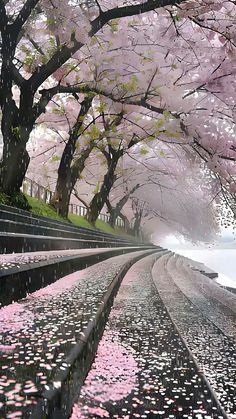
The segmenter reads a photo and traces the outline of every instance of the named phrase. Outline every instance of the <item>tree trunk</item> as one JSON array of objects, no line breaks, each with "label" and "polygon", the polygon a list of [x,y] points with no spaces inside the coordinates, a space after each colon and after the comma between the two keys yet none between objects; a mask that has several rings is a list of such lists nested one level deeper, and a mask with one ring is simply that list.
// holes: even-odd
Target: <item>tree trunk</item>
[{"label": "tree trunk", "polygon": [[139,237],[140,233],[140,229],[142,218],[142,212],[141,210],[135,214],[135,217],[133,229],[134,235],[137,237]]},{"label": "tree trunk", "polygon": [[69,205],[71,194],[76,182],[84,167],[85,161],[91,151],[93,147],[92,142],[88,149],[83,151],[79,157],[74,159],[74,155],[76,148],[76,143],[78,139],[78,130],[82,127],[84,118],[88,111],[91,105],[92,101],[92,97],[86,97],[81,104],[81,108],[79,114],[75,123],[72,129],[71,129],[69,138],[63,151],[58,170],[58,175],[56,187],[55,191],[50,202],[51,205],[57,210],[58,214],[67,219]]},{"label": "tree trunk", "polygon": [[117,218],[120,216],[122,219],[121,215],[121,211],[124,206],[128,201],[130,197],[136,190],[142,186],[143,185],[137,184],[125,195],[118,201],[115,207],[112,207],[111,203],[110,202],[108,198],[106,202],[106,203],[108,210],[110,214],[110,218],[109,223],[112,227],[115,227]]},{"label": "tree trunk", "polygon": [[116,221],[119,215],[119,212],[117,212],[116,207],[115,208],[114,207],[110,213],[110,218],[109,222],[110,226],[114,228],[116,224]]},{"label": "tree trunk", "polygon": [[0,162],[0,191],[8,195],[12,195],[17,192],[19,192],[23,182],[30,160],[29,155],[26,149],[26,142],[20,142],[19,138],[13,136],[9,139],[4,139],[3,153],[2,158]]},{"label": "tree trunk", "polygon": [[88,213],[87,214],[87,219],[91,224],[95,224],[96,221],[103,207],[106,202],[112,187],[116,179],[115,171],[120,157],[122,156],[121,151],[117,151],[113,150],[112,157],[110,157],[108,169],[107,173],[105,174],[101,188],[99,192],[95,194],[90,204]]},{"label": "tree trunk", "polygon": [[118,217],[120,214],[120,210],[117,206],[113,207],[112,206],[108,200],[107,199],[106,204],[108,208],[109,214],[110,214],[109,223],[112,228],[114,228],[116,224],[116,221]]},{"label": "tree trunk", "polygon": [[110,226],[114,228],[118,214],[116,216],[116,207],[112,207],[112,206],[108,198],[107,197],[106,203],[108,210],[108,211],[110,215],[109,222]]},{"label": "tree trunk", "polygon": [[[71,143],[71,137],[67,143],[65,147],[61,158],[60,163],[58,170],[58,174],[55,192],[54,193],[51,199],[50,204],[54,207],[58,214],[64,218],[67,218],[70,199],[71,194],[73,188],[71,176],[71,164],[73,157],[74,149],[72,152],[73,146]],[[75,139],[74,140],[75,143]]]},{"label": "tree trunk", "polygon": [[[6,21],[1,29],[1,63],[0,86],[0,103],[2,115],[1,122],[1,129],[3,137],[3,154],[0,163],[0,191],[10,196],[20,191],[30,160],[26,147],[31,132],[33,128],[34,122],[32,115],[33,92],[26,92],[22,87],[20,96],[19,107],[17,106],[13,97],[13,80],[14,78],[12,69],[15,65],[13,63],[19,31],[12,31],[12,23],[9,24],[5,9],[1,7],[1,18]],[[22,91],[25,91],[26,95],[22,95]],[[23,98],[27,99],[25,104]]]},{"label": "tree trunk", "polygon": [[67,159],[65,159],[63,165],[61,163],[58,173],[58,177],[55,192],[50,202],[53,207],[57,210],[58,214],[67,219],[68,214],[69,206],[71,195],[75,185],[85,166],[86,159],[88,158],[93,148],[92,142],[87,149],[83,150],[79,156],[75,158],[70,167],[67,167]]},{"label": "tree trunk", "polygon": [[73,187],[71,183],[71,177],[69,171],[68,172],[66,178],[62,177],[63,176],[58,176],[58,178],[55,191],[50,202],[50,203],[56,210],[58,214],[64,218],[67,218],[70,200],[71,195]]},{"label": "tree trunk", "polygon": [[123,220],[124,224],[124,229],[129,232],[130,228],[130,223],[128,219],[125,215],[120,212],[120,213],[119,215],[122,220]]}]

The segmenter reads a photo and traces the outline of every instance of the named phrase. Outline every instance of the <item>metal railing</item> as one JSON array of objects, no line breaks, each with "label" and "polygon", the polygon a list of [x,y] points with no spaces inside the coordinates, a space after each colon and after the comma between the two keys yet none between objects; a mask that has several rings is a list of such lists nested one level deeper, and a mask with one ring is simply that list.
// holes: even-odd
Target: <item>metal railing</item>
[{"label": "metal railing", "polygon": [[[46,203],[49,203],[51,199],[53,194],[52,191],[45,187],[30,179],[26,177],[23,182],[22,188],[23,192],[24,193],[28,195]],[[85,206],[74,204],[69,204],[69,213],[75,214],[76,215],[83,216],[83,217],[87,215],[87,209]],[[103,221],[105,222],[109,222],[110,217],[108,214],[100,213],[98,218]],[[124,223],[122,219],[118,217],[116,221],[116,226],[124,228]]]}]

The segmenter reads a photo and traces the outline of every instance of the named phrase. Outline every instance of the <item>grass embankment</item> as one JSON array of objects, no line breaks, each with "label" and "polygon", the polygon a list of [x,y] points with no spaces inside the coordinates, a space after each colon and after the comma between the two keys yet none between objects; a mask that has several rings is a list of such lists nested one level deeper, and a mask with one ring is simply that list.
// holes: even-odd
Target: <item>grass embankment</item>
[{"label": "grass embankment", "polygon": [[[127,233],[121,228],[113,228],[107,223],[101,220],[96,221],[95,227],[88,222],[84,217],[73,214],[69,214],[68,219],[74,224],[81,227],[92,229],[96,228],[106,233],[114,234],[119,235],[126,236],[128,237]],[[56,211],[49,205],[43,202],[31,197],[27,196],[27,199],[31,207],[31,212],[37,215],[48,217],[56,220],[67,221],[58,215]]]}]

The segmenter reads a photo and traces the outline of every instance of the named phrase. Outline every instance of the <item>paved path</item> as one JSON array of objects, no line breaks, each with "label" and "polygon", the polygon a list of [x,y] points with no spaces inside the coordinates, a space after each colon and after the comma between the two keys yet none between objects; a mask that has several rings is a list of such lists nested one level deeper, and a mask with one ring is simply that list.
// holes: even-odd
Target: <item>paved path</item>
[{"label": "paved path", "polygon": [[[182,340],[171,318],[168,313],[155,285],[164,283],[166,272],[163,265],[164,257],[158,258],[152,255],[136,263],[128,272],[123,280],[111,311],[105,332],[99,345],[97,355],[83,387],[80,396],[73,409],[71,419],[96,418],[138,418],[161,419],[174,418],[178,419],[191,418],[219,419],[224,417],[205,381],[192,359],[191,355]],[[152,277],[152,265],[157,260],[154,271],[155,284]]]}]

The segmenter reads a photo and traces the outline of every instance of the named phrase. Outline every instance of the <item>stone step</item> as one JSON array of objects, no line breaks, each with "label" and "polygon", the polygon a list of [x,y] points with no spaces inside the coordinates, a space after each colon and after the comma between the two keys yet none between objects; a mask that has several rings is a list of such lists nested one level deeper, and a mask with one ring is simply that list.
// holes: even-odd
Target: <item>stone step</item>
[{"label": "stone step", "polygon": [[[102,238],[89,240],[85,239],[76,239],[68,237],[59,237],[49,236],[35,235],[16,233],[0,233],[1,240],[0,241],[0,253],[16,253],[31,252],[51,250],[59,250],[76,249],[85,248],[114,247],[121,247],[128,244],[118,240],[114,237],[105,240]],[[134,246],[136,243],[129,243],[130,246]]]},{"label": "stone step", "polygon": [[218,273],[209,268],[203,263],[195,261],[189,258],[184,257],[185,260],[187,265],[191,267],[194,271],[197,271],[210,278],[213,279],[218,277]]},{"label": "stone step", "polygon": [[218,328],[227,336],[233,336],[236,340],[236,296],[223,289],[217,282],[211,279],[204,274],[194,271],[188,265],[184,257],[177,255],[173,255],[168,262],[167,269],[174,279],[175,283],[183,293],[192,303],[195,306]]},{"label": "stone step", "polygon": [[[9,220],[23,223],[33,225],[37,225],[44,226],[49,228],[53,228],[62,229],[67,231],[71,231],[91,234],[94,233],[99,236],[109,238],[113,237],[117,238],[115,234],[106,233],[97,229],[91,229],[77,226],[69,222],[57,220],[51,218],[38,215],[17,208],[4,205],[0,204],[0,220]],[[134,242],[138,241],[134,237]]]},{"label": "stone step", "polygon": [[[225,417],[211,390],[207,385],[203,375],[196,366],[191,355],[171,319],[156,289],[152,276],[152,267],[155,262],[161,260],[164,256],[154,254],[146,257],[135,263],[127,273],[124,278],[113,304],[103,336],[99,344],[96,357],[83,386],[79,398],[73,407],[71,419],[100,418],[148,418],[152,419],[171,418],[179,419],[192,418],[212,418],[217,419]],[[63,393],[61,402],[62,406],[67,405],[67,399],[68,395]],[[157,282],[162,272],[157,268],[156,273]],[[63,412],[58,418],[66,417]]]},{"label": "stone step", "polygon": [[[184,342],[194,356],[194,361],[204,375],[206,382],[213,392],[221,407],[222,411],[227,418],[236,418],[236,359],[235,348],[236,322],[231,298],[235,298],[235,308],[236,306],[236,296],[231,294],[227,290],[220,289],[221,295],[220,299],[215,287],[215,283],[203,275],[192,271],[190,267],[181,263],[181,257],[172,254],[159,259],[154,266],[153,271],[153,277],[160,296],[168,312],[180,333]],[[207,280],[207,287],[203,284]],[[208,281],[212,282],[210,287]],[[225,297],[221,294],[225,292]]]},{"label": "stone step", "polygon": [[0,231],[6,233],[15,233],[35,235],[48,236],[70,238],[89,240],[94,240],[105,241],[109,240],[116,241],[122,243],[130,243],[131,241],[121,237],[117,236],[111,236],[107,237],[106,235],[97,234],[97,232],[92,230],[88,233],[89,232],[80,231],[79,229],[75,230],[65,230],[61,228],[49,227],[37,225],[32,225],[16,221],[6,220],[0,220]]},{"label": "stone step", "polygon": [[[0,230],[4,231],[5,227],[5,223],[12,223],[14,226],[14,223],[21,224],[38,227],[52,229],[61,230],[73,233],[89,234],[88,235],[94,234],[95,236],[109,238],[114,237],[118,237],[118,239],[124,239],[124,238],[117,236],[113,234],[109,234],[96,229],[90,229],[77,226],[69,222],[58,222],[55,220],[49,218],[43,217],[43,220],[41,217],[34,214],[26,213],[30,215],[23,215],[8,211],[4,211],[0,209],[0,224],[2,227]],[[11,207],[8,208],[11,209]]]},{"label": "stone step", "polygon": [[1,338],[0,349],[1,353],[0,362],[0,417],[8,418],[17,417],[40,419],[54,417],[58,419],[61,411],[65,412],[72,407],[72,397],[78,385],[83,382],[89,369],[106,322],[115,295],[123,277],[133,263],[142,257],[150,253],[150,249],[114,257],[63,278],[48,286],[30,295],[25,299],[0,309],[0,334]]},{"label": "stone step", "polygon": [[56,281],[57,279],[74,272],[85,268],[105,259],[130,252],[134,252],[141,249],[137,246],[135,247],[118,247],[110,249],[105,248],[93,249],[83,249],[74,251],[70,250],[66,251],[57,251],[56,255],[55,251],[47,252],[38,252],[27,254],[22,253],[17,255],[0,255],[0,306],[6,305],[18,300],[24,298],[29,294]]},{"label": "stone step", "polygon": [[14,220],[12,221],[17,220],[21,222],[25,220],[30,224],[45,225],[55,226],[59,228],[63,226],[66,228],[73,229],[77,230],[78,229],[90,232],[94,230],[82,227],[78,227],[69,222],[65,221],[57,220],[47,217],[39,215],[17,208],[0,204],[0,219],[9,219]]}]

